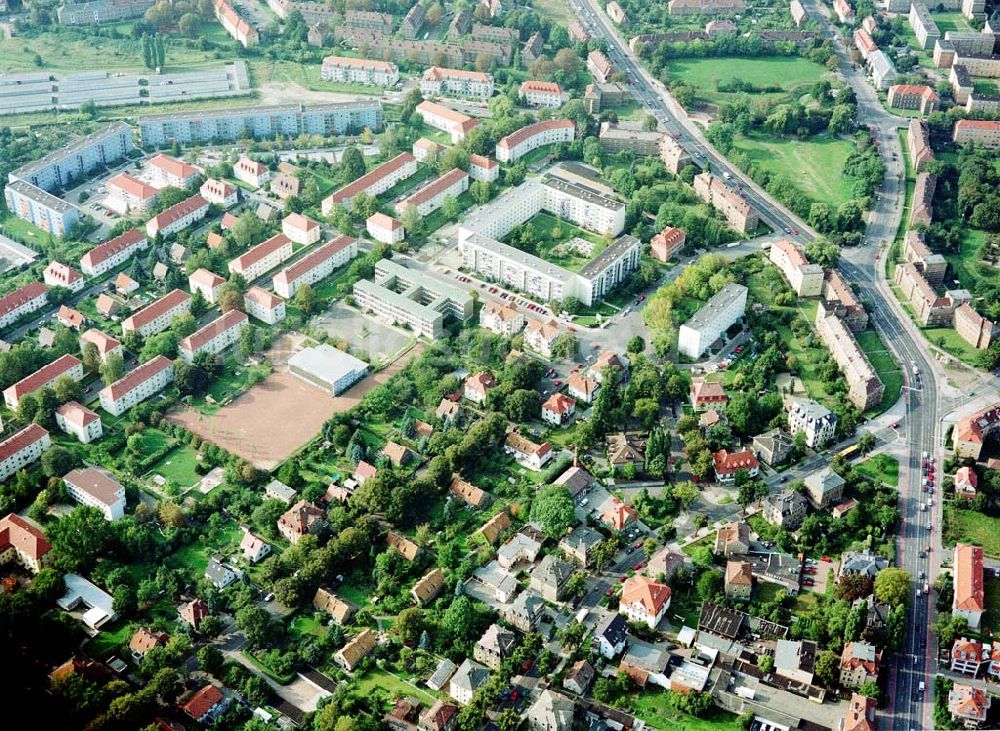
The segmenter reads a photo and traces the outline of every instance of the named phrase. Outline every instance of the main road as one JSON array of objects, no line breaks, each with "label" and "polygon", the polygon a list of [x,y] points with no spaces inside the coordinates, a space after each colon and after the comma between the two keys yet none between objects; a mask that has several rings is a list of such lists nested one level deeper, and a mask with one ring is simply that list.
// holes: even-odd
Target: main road
[{"label": "main road", "polygon": [[[904,646],[895,656],[891,683],[892,725],[893,729],[929,728],[930,715],[932,654],[929,628],[934,616],[933,602],[926,595],[915,595],[925,581],[918,578],[924,573],[933,584],[931,555],[923,549],[941,543],[930,540],[933,530],[932,511],[922,511],[922,453],[940,455],[940,400],[936,365],[919,333],[891,292],[879,261],[886,255],[902,220],[905,185],[902,153],[898,130],[903,121],[885,111],[866,79],[856,70],[818,0],[805,0],[806,8],[822,27],[824,34],[834,42],[838,60],[838,73],[855,92],[858,102],[858,123],[873,128],[887,170],[879,198],[866,229],[865,244],[845,252],[838,265],[847,280],[854,284],[862,301],[868,302],[874,325],[904,370],[906,460],[901,467],[900,485],[902,522],[898,538],[898,564],[913,575],[912,594]],[[770,228],[804,244],[818,235],[716,151],[658,80],[654,79],[635,56],[594,0],[570,0],[571,7],[591,36],[604,40],[610,59],[616,68],[628,75],[635,97],[687,151],[698,165],[718,175],[724,173],[746,193],[746,199]],[[928,693],[918,693],[919,681],[927,682]]]}]

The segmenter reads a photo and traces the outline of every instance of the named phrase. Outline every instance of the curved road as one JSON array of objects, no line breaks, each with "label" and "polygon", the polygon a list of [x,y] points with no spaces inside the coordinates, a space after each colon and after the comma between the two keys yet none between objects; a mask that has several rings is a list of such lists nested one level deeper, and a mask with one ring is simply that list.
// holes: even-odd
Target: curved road
[{"label": "curved road", "polygon": [[[890,686],[892,729],[929,728],[931,709],[933,655],[930,628],[934,618],[933,600],[915,593],[924,582],[918,579],[923,572],[933,584],[932,558],[940,549],[940,520],[933,521],[934,511],[922,512],[921,461],[923,452],[937,455],[940,464],[940,399],[937,367],[923,339],[889,288],[881,260],[887,253],[902,220],[905,191],[904,165],[898,131],[906,121],[885,111],[869,82],[855,69],[842,42],[835,40],[840,76],[854,89],[858,102],[858,123],[873,128],[887,171],[876,207],[866,228],[865,245],[844,251],[839,266],[846,279],[854,284],[861,299],[870,303],[873,323],[904,371],[905,431],[908,455],[900,471],[901,510],[903,518],[897,545],[898,564],[913,575],[913,598],[902,652],[895,654]],[[803,244],[817,237],[816,233],[718,153],[658,80],[654,79],[633,54],[594,0],[570,0],[571,7],[590,34],[605,41],[612,64],[629,76],[636,99],[685,147],[697,164],[717,174],[725,172],[742,185],[747,199],[768,226]],[[827,20],[828,10],[816,0],[806,0],[805,5],[829,39],[837,39],[836,32]],[[922,679],[928,685],[928,693],[920,694],[917,686]],[[797,235],[787,234],[797,228]]]}]

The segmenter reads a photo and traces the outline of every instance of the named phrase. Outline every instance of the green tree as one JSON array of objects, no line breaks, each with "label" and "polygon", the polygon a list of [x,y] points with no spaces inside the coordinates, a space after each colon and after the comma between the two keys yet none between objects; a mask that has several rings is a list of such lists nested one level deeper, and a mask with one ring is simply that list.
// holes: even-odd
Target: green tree
[{"label": "green tree", "polygon": [[124,374],[124,362],[122,356],[116,353],[112,353],[107,356],[104,363],[100,369],[101,378],[106,385],[113,383],[121,378]]},{"label": "green tree", "polygon": [[825,650],[819,653],[816,659],[815,666],[815,677],[821,684],[828,688],[835,688],[838,684],[840,664],[839,658],[835,653]]},{"label": "green tree", "polygon": [[47,477],[61,477],[74,469],[79,463],[76,457],[68,450],[60,446],[54,446],[44,452],[41,459],[41,463],[43,472]]},{"label": "green tree", "polygon": [[295,305],[307,315],[313,314],[316,306],[316,297],[313,288],[308,284],[303,284],[297,291],[294,299]]},{"label": "green tree", "polygon": [[904,568],[890,567],[883,570],[876,575],[874,587],[874,593],[878,600],[891,606],[906,605],[908,601],[912,577]]},{"label": "green tree", "polygon": [[101,365],[101,360],[99,352],[95,343],[88,341],[83,345],[82,352],[82,360],[85,370],[89,373],[97,373]]},{"label": "green tree", "polygon": [[573,500],[567,488],[561,485],[549,485],[542,488],[532,502],[530,514],[531,520],[539,524],[546,535],[552,538],[561,538],[577,521],[575,514]]},{"label": "green tree", "polygon": [[773,672],[775,665],[773,656],[768,655],[759,655],[757,661],[757,666],[762,672],[767,673]]}]

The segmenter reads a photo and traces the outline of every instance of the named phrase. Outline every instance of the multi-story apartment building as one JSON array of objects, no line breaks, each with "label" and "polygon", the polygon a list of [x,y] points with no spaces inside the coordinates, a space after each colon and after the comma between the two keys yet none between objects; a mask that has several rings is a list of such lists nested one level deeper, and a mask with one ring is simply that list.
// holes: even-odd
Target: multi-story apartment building
[{"label": "multi-story apartment building", "polygon": [[469,154],[469,175],[471,179],[490,183],[495,182],[499,176],[500,169],[497,161],[487,156],[475,154]]},{"label": "multi-story apartment building", "polygon": [[682,168],[690,164],[691,160],[690,156],[682,145],[670,136],[666,135],[662,135],[660,139],[659,156],[669,172],[675,175],[679,174]]},{"label": "multi-story apartment building", "polygon": [[984,608],[983,548],[963,543],[957,543],[953,553],[954,589],[952,616],[963,617],[967,620],[969,629],[978,632]]},{"label": "multi-story apartment building", "polygon": [[855,46],[861,54],[862,58],[866,61],[869,59],[870,55],[878,51],[878,47],[873,40],[869,32],[863,28],[858,28],[854,30],[853,37]]},{"label": "multi-story apartment building", "polygon": [[146,169],[151,173],[152,181],[161,187],[170,186],[185,189],[191,186],[202,172],[198,167],[161,153],[150,158],[146,165]]},{"label": "multi-story apartment building", "polygon": [[625,616],[629,621],[645,625],[654,630],[662,619],[670,605],[671,597],[670,587],[653,580],[642,574],[638,574],[627,579],[622,588],[621,599],[619,605],[619,614]]},{"label": "multi-story apartment building", "polygon": [[919,172],[917,177],[912,201],[910,219],[911,225],[919,223],[930,225],[933,219],[933,200],[937,184],[937,176],[926,172]]},{"label": "multi-story apartment building", "polygon": [[823,277],[823,300],[827,310],[835,313],[852,332],[860,332],[868,328],[868,313],[849,284],[844,279],[836,269],[827,269]]},{"label": "multi-story apartment building", "polygon": [[145,338],[163,331],[169,327],[175,317],[190,312],[191,296],[179,289],[174,289],[159,299],[123,320],[122,325],[123,333],[136,332]]},{"label": "multi-story apartment building", "polygon": [[256,46],[259,42],[259,32],[243,18],[239,14],[228,0],[213,0],[213,5],[215,16],[227,33],[245,48]]},{"label": "multi-story apartment building", "polygon": [[73,435],[83,444],[88,444],[103,436],[103,426],[99,415],[95,412],[75,401],[70,401],[59,406],[55,411],[55,419],[57,424],[65,433]]},{"label": "multi-story apartment building", "polygon": [[834,0],[833,5],[834,12],[841,23],[852,25],[856,20],[856,14],[854,9],[847,0]]},{"label": "multi-story apartment building", "polygon": [[417,160],[410,152],[403,152],[390,160],[378,166],[351,183],[340,188],[322,201],[322,211],[324,215],[329,215],[336,205],[350,206],[351,199],[356,195],[362,192],[372,196],[377,196],[387,191],[400,181],[412,176],[417,171]]},{"label": "multi-story apartment building", "polygon": [[117,381],[107,386],[98,393],[102,408],[115,416],[119,416],[143,401],[158,393],[174,380],[174,365],[168,358],[159,355],[142,364]]},{"label": "multi-story apartment building", "polygon": [[793,22],[796,27],[801,27],[808,19],[808,14],[799,0],[791,0],[790,5],[790,12]]},{"label": "multi-story apartment building", "polygon": [[7,178],[11,181],[20,180],[48,191],[80,183],[88,174],[97,169],[106,168],[128,156],[134,148],[131,127],[123,122],[116,122],[103,129],[77,140],[11,172]]},{"label": "multi-story apartment building", "polygon": [[27,221],[38,228],[57,237],[65,236],[80,219],[80,211],[74,205],[47,192],[41,188],[20,180],[13,180],[6,185],[4,192],[7,208],[21,219]]},{"label": "multi-story apartment building", "polygon": [[436,339],[444,334],[444,319],[449,316],[462,321],[468,320],[473,314],[473,300],[469,294],[451,284],[418,270],[405,267],[393,260],[383,259],[376,264],[374,281],[361,280],[354,285],[353,293],[358,306],[394,324],[403,324],[408,326],[419,336]]},{"label": "multi-story apartment building", "polygon": [[638,124],[626,122],[602,122],[600,128],[599,139],[603,148],[608,152],[614,154],[625,151],[629,151],[636,155],[655,156],[660,154],[662,133],[655,131],[645,131]]},{"label": "multi-story apartment building", "polygon": [[39,459],[44,451],[52,445],[48,431],[36,424],[29,424],[0,443],[0,481],[5,481],[20,470],[25,468]]},{"label": "multi-story apartment building", "polygon": [[59,24],[66,26],[76,26],[118,22],[140,17],[154,4],[156,0],[93,0],[88,2],[64,4],[57,8],[56,13]]},{"label": "multi-story apartment building", "polygon": [[92,467],[74,469],[62,478],[70,497],[78,503],[96,508],[101,511],[107,521],[123,518],[126,502],[124,486],[109,474]]},{"label": "multi-story apartment building", "polygon": [[956,51],[953,62],[953,67],[960,66],[964,67],[969,75],[976,78],[980,77],[993,78],[1000,77],[1000,56],[990,54],[988,55],[982,55],[970,53],[962,53]]},{"label": "multi-story apartment building", "polygon": [[950,651],[950,670],[953,672],[975,677],[990,665],[991,644],[984,645],[981,641],[962,637],[955,639]]},{"label": "multi-story apartment building", "polygon": [[816,330],[844,374],[848,384],[848,399],[863,412],[881,403],[884,392],[884,385],[850,331],[834,311],[828,311],[822,301],[818,306],[816,320]]},{"label": "multi-story apartment building", "polygon": [[955,309],[961,304],[970,300],[972,296],[963,290],[951,290],[941,297],[913,264],[898,264],[894,277],[895,283],[914,308],[917,321],[924,327],[934,327],[950,325],[953,319]]},{"label": "multi-story apartment building", "polygon": [[909,8],[908,22],[913,30],[920,48],[924,50],[930,50],[941,37],[941,33],[930,12],[926,5],[914,2]]},{"label": "multi-story apartment building", "polygon": [[4,400],[9,409],[16,410],[23,397],[45,387],[52,387],[59,378],[66,377],[78,382],[84,378],[84,372],[82,362],[74,356],[68,354],[64,354],[52,362],[44,366],[5,389],[3,393]]},{"label": "multi-story apartment building", "polygon": [[83,289],[85,282],[83,276],[75,269],[67,265],[57,261],[51,261],[43,273],[43,281],[45,285],[52,287],[60,287],[68,289],[73,292],[78,292]]},{"label": "multi-story apartment building", "polygon": [[955,309],[953,324],[956,331],[964,340],[977,349],[987,349],[1000,334],[1000,326],[979,314],[968,302],[964,302]]},{"label": "multi-story apartment building", "polygon": [[80,260],[81,269],[86,276],[97,277],[113,269],[131,258],[135,254],[148,248],[149,242],[144,230],[140,228],[133,228],[106,242],[95,247],[82,256]]},{"label": "multi-story apartment building", "polygon": [[411,7],[404,17],[399,29],[399,33],[403,38],[414,39],[418,36],[420,29],[423,24],[426,11],[426,8],[419,3]]},{"label": "multi-story apartment building", "polygon": [[540,354],[547,358],[551,358],[553,346],[558,338],[562,333],[554,319],[545,320],[533,319],[528,320],[524,333],[524,347]]},{"label": "multi-story apartment building", "polygon": [[398,67],[393,63],[386,61],[339,56],[327,56],[323,61],[321,74],[324,81],[344,83],[350,83],[382,87],[388,87],[396,85],[400,79]]},{"label": "multi-story apartment building", "polygon": [[344,24],[349,27],[364,28],[373,30],[388,34],[392,32],[393,22],[393,16],[389,14],[369,11],[349,10],[345,13],[344,20]]},{"label": "multi-story apartment building", "polygon": [[479,323],[481,327],[501,336],[512,337],[523,329],[526,323],[524,314],[515,304],[490,301],[485,303],[480,312]]},{"label": "multi-story apartment building", "polygon": [[123,352],[121,343],[115,338],[108,335],[97,329],[91,328],[80,335],[81,347],[81,352],[87,343],[93,343],[97,349],[98,354],[102,363],[106,362],[108,357],[112,355],[123,357]]},{"label": "multi-story apartment building", "polygon": [[857,641],[846,643],[843,649],[840,664],[840,687],[856,689],[869,682],[877,684],[881,659],[881,653],[874,645],[864,642]]},{"label": "multi-story apartment building", "polygon": [[200,194],[196,194],[170,207],[147,221],[146,226],[146,233],[148,237],[152,238],[159,234],[164,237],[174,234],[205,218],[209,209],[209,203]]},{"label": "multi-story apartment building", "polygon": [[283,234],[278,234],[255,246],[245,253],[231,260],[228,265],[229,272],[233,274],[239,274],[248,282],[252,282],[264,274],[282,263],[293,255],[293,245],[291,240]]},{"label": "multi-story apartment building", "polygon": [[228,209],[235,205],[239,201],[238,189],[229,183],[216,179],[209,178],[200,186],[199,193],[209,203]]},{"label": "multi-story apartment building", "polygon": [[370,236],[377,241],[392,245],[401,242],[405,237],[404,225],[398,220],[380,212],[376,212],[366,220],[366,229]]},{"label": "multi-story apartment building", "polygon": [[880,90],[884,90],[893,84],[898,74],[895,66],[893,62],[885,52],[881,50],[877,50],[869,54],[867,61],[868,67],[871,74],[873,83],[876,89]]},{"label": "multi-story apartment building", "polygon": [[745,11],[746,6],[743,0],[669,0],[668,5],[668,13],[672,16],[702,15],[709,16],[715,16],[741,14]]},{"label": "multi-story apartment building", "polygon": [[469,131],[482,123],[478,120],[439,104],[425,100],[417,106],[416,111],[423,121],[427,125],[448,133],[451,137],[453,143],[461,142]]},{"label": "multi-story apartment building", "polygon": [[613,66],[605,54],[601,51],[596,49],[589,52],[586,61],[586,67],[596,81],[600,83],[607,83],[615,71]]},{"label": "multi-story apartment building", "polygon": [[953,446],[957,457],[962,458],[969,457],[975,460],[980,458],[982,449],[986,439],[995,434],[1000,424],[1000,404],[995,404],[980,411],[959,420],[955,426],[952,437]]},{"label": "multi-story apartment building", "polygon": [[207,269],[203,268],[199,268],[192,273],[189,277],[189,287],[192,293],[196,292],[200,292],[206,302],[213,305],[217,304],[220,292],[226,281],[222,277]]},{"label": "multi-story apartment building", "polygon": [[286,315],[285,301],[279,297],[258,286],[251,286],[244,296],[244,307],[248,314],[268,324],[276,324],[284,320]]},{"label": "multi-story apartment building", "polygon": [[504,137],[497,143],[495,155],[498,161],[509,163],[515,162],[528,153],[544,145],[551,144],[572,142],[575,137],[575,123],[569,120],[550,119],[528,125]]},{"label": "multi-story apartment building", "polygon": [[924,85],[894,85],[889,88],[887,98],[889,107],[893,108],[918,110],[925,116],[930,114],[938,108],[939,96],[931,87]]},{"label": "multi-story apartment building", "polygon": [[927,245],[923,233],[914,230],[906,231],[903,242],[903,258],[905,262],[914,264],[917,269],[931,285],[937,287],[943,284],[948,264],[944,256],[933,253]]},{"label": "multi-story apartment building", "polygon": [[406,198],[395,204],[395,210],[398,215],[402,216],[411,205],[422,216],[428,216],[442,206],[447,197],[456,198],[469,188],[469,174],[458,168],[454,168]]},{"label": "multi-story apartment building", "polygon": [[5,327],[16,321],[23,316],[39,310],[48,303],[47,288],[43,283],[35,281],[23,286],[5,295],[0,298],[0,327]]},{"label": "multi-story apartment building", "polygon": [[191,335],[182,339],[178,345],[179,358],[189,364],[193,363],[196,356],[202,353],[206,353],[212,356],[218,355],[233,345],[239,342],[242,331],[248,326],[249,320],[245,313],[235,309],[227,312],[198,330]]},{"label": "multi-story apartment building", "polygon": [[444,145],[433,141],[425,137],[422,137],[415,141],[412,147],[412,153],[419,162],[427,162],[432,168],[438,159],[436,158],[448,148]]},{"label": "multi-story apartment building", "polygon": [[421,93],[426,96],[446,96],[470,99],[478,99],[484,101],[492,96],[494,92],[494,77],[488,73],[433,66],[425,71],[420,82]]},{"label": "multi-story apartment building", "polygon": [[304,246],[308,246],[319,241],[322,231],[318,222],[302,214],[293,212],[287,215],[282,221],[282,233],[294,243]]},{"label": "multi-story apartment building", "polygon": [[962,119],[955,122],[953,133],[953,141],[960,145],[970,142],[983,147],[994,148],[1000,146],[1000,122]]},{"label": "multi-story apartment building", "polygon": [[792,402],[788,412],[789,431],[793,436],[800,432],[805,434],[806,446],[813,449],[820,449],[834,440],[836,435],[837,415],[821,404],[811,399],[797,399]]},{"label": "multi-story apartment building", "polygon": [[949,74],[949,81],[952,91],[952,95],[957,105],[968,104],[974,91],[974,84],[970,74],[964,65],[958,64],[953,64],[950,69]]},{"label": "multi-story apartment building", "polygon": [[818,265],[809,263],[803,252],[792,242],[785,240],[779,240],[772,244],[769,255],[770,261],[781,270],[798,297],[815,297],[821,295],[824,281],[824,270]]},{"label": "multi-story apartment building", "polygon": [[109,192],[125,204],[127,211],[145,212],[155,204],[158,194],[155,188],[147,183],[125,173],[119,173],[107,181]]},{"label": "multi-story apartment building", "polygon": [[312,285],[330,275],[334,271],[350,262],[358,254],[358,241],[350,236],[339,235],[307,255],[273,277],[273,286],[276,293],[286,299],[293,297],[304,284]]},{"label": "multi-story apartment building", "polygon": [[238,180],[257,189],[264,185],[269,181],[271,176],[269,168],[260,162],[251,159],[245,156],[241,156],[237,162],[233,165],[234,177]]},{"label": "multi-story apartment building", "polygon": [[366,127],[375,131],[382,127],[382,108],[378,99],[370,99],[309,106],[294,105],[262,106],[152,115],[141,117],[139,121],[140,136],[144,146],[160,147],[176,141],[183,145],[240,140],[244,138],[272,139],[278,136],[293,138],[301,134],[331,136],[363,131]]},{"label": "multi-story apartment building", "polygon": [[326,4],[296,0],[267,0],[267,5],[280,19],[286,19],[292,12],[296,11],[302,15],[306,23],[315,23],[319,22],[328,23],[335,22],[337,17],[333,9]]},{"label": "multi-story apartment building", "polygon": [[745,286],[733,283],[729,283],[718,292],[685,323],[680,327],[678,335],[678,350],[692,359],[697,359],[735,323],[743,317],[746,305],[748,290]]},{"label": "multi-story apartment building", "polygon": [[519,98],[525,105],[536,107],[559,108],[562,103],[562,90],[557,83],[551,82],[529,80],[522,82],[519,88]]},{"label": "multi-story apartment building", "polygon": [[934,160],[934,153],[930,144],[929,131],[925,121],[918,119],[912,119],[908,125],[907,136],[907,146],[909,151],[911,164],[915,171],[920,172],[925,168],[927,164]]},{"label": "multi-story apartment building", "polygon": [[740,233],[751,233],[755,231],[759,222],[758,213],[752,208],[748,202],[727,186],[723,180],[706,171],[694,177],[693,186],[696,194],[723,214],[730,226]]}]

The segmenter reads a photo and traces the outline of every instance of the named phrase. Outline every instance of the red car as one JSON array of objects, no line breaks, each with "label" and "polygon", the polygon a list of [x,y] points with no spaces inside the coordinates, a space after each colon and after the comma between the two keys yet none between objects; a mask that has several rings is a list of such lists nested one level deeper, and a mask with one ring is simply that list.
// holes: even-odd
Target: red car
[{"label": "red car", "polygon": [[560,380],[557,380],[553,382],[556,387],[561,387],[563,384],[564,383]]},{"label": "red car", "polygon": [[517,689],[511,693],[510,698],[511,702],[517,702],[520,697],[520,691],[521,690]]},{"label": "red car", "polygon": [[640,571],[644,566],[644,562],[639,562],[633,566],[633,570],[636,571]]},{"label": "red car", "polygon": [[646,297],[644,294],[639,296],[639,300],[640,302],[645,301]]},{"label": "red car", "polygon": [[522,663],[521,668],[522,673],[529,672],[533,665],[533,659],[527,659]]},{"label": "red car", "polygon": [[606,596],[610,597],[614,596],[615,592],[615,590],[613,586],[606,591]]},{"label": "red car", "polygon": [[638,540],[634,545],[635,548],[638,549],[643,547],[644,541],[642,540]]},{"label": "red car", "polygon": [[815,581],[814,583],[813,579],[808,578],[804,578],[806,579],[803,579],[803,585],[809,587],[815,586],[814,585]]}]

